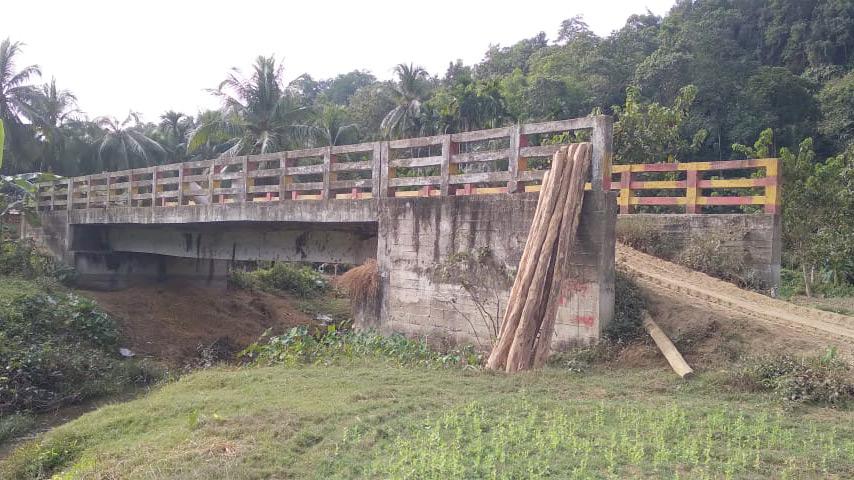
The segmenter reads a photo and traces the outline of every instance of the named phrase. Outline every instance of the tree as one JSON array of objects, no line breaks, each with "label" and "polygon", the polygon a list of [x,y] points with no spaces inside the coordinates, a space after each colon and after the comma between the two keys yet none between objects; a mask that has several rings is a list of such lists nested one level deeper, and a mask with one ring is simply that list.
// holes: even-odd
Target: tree
[{"label": "tree", "polygon": [[781,149],[780,155],[783,163],[784,182],[786,189],[783,198],[783,213],[785,250],[793,264],[801,268],[807,295],[811,295],[816,283],[815,274],[823,269],[830,274],[834,283],[854,280],[854,245],[851,241],[854,236],[854,224],[851,220],[851,213],[854,209],[854,152],[850,149],[844,153],[830,158],[825,162],[817,162],[811,138],[802,141],[796,155],[785,148]]},{"label": "tree", "polygon": [[614,126],[614,163],[651,163],[676,161],[683,155],[698,149],[707,136],[705,130],[699,130],[686,137],[683,126],[697,95],[697,89],[690,85],[682,88],[673,105],[669,107],[656,103],[642,103],[639,90],[634,86],[628,89],[625,105],[612,107],[617,119]]},{"label": "tree", "polygon": [[159,143],[145,135],[140,129],[140,123],[139,116],[135,113],[131,112],[126,119],[121,122],[114,118],[108,117],[100,117],[95,120],[96,124],[104,130],[104,134],[97,142],[97,153],[99,166],[107,170],[121,170],[133,168],[139,168],[156,164],[158,160],[164,159],[167,153]]},{"label": "tree", "polygon": [[380,126],[384,136],[389,137],[395,135],[402,137],[412,134],[418,134],[421,126],[421,108],[428,95],[427,73],[422,67],[411,64],[398,64],[395,69],[398,80],[390,86],[390,93],[395,105],[384,117]]},{"label": "tree", "polygon": [[44,85],[34,95],[30,109],[30,115],[37,133],[42,143],[43,151],[39,170],[55,172],[69,168],[69,165],[63,165],[65,146],[67,139],[66,123],[79,111],[76,107],[77,99],[70,91],[57,88],[56,82],[53,77],[50,83]]},{"label": "tree", "polygon": [[252,76],[245,78],[238,69],[233,69],[217,89],[210,91],[223,101],[222,115],[213,117],[200,124],[191,132],[188,144],[188,152],[193,153],[203,145],[208,144],[214,139],[224,137],[228,138],[216,150],[224,150],[224,155],[229,156],[281,151],[302,144],[310,137],[311,128],[304,122],[310,111],[283,88],[282,81],[283,68],[276,64],[275,58],[259,56],[254,64]]},{"label": "tree", "polygon": [[854,142],[854,70],[843,77],[829,83],[821,90],[819,97],[822,119],[819,125],[819,131],[828,137],[840,148],[844,148]]},{"label": "tree", "polygon": [[347,108],[349,113],[355,122],[360,128],[360,133],[364,139],[375,140],[382,137],[380,126],[387,113],[393,109],[396,105],[390,93],[392,89],[387,83],[376,82],[361,88],[351,97]]},{"label": "tree", "polygon": [[338,75],[333,79],[328,81],[328,86],[321,94],[324,100],[339,105],[346,106],[354,94],[360,89],[376,82],[375,76],[364,70],[355,70],[348,73]]},{"label": "tree", "polygon": [[162,140],[160,142],[169,153],[173,161],[177,162],[184,161],[187,155],[187,138],[194,125],[193,118],[183,113],[170,110],[160,115],[160,121],[158,125],[158,132]]},{"label": "tree", "polygon": [[358,134],[358,126],[350,120],[347,110],[342,106],[334,104],[327,104],[319,107],[314,114],[314,124],[315,134],[322,145],[331,146],[345,144],[355,142]]},{"label": "tree", "polygon": [[24,43],[13,42],[8,37],[0,43],[0,120],[5,123],[9,157],[12,161],[12,169],[26,168],[26,161],[25,144],[31,137],[29,130],[22,122],[21,116],[29,116],[31,102],[36,93],[36,88],[27,83],[33,78],[41,75],[39,65],[29,65],[17,71],[15,58],[20,54]]}]

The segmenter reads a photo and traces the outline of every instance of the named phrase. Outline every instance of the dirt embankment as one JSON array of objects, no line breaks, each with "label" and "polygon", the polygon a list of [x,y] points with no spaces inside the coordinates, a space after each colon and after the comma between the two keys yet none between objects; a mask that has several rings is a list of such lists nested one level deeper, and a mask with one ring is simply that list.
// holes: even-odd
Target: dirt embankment
[{"label": "dirt embankment", "polygon": [[199,345],[208,345],[226,336],[234,346],[241,348],[253,342],[269,327],[278,332],[294,326],[314,323],[313,317],[299,311],[294,300],[266,293],[189,285],[178,282],[157,285],[139,286],[120,291],[81,291],[80,293],[94,299],[119,323],[125,346],[139,356],[150,356],[162,361],[178,364],[196,356]]},{"label": "dirt embankment", "polygon": [[[709,366],[721,364],[745,354],[754,355],[788,354],[795,355],[821,355],[830,346],[836,346],[842,354],[851,357],[854,352],[854,317],[847,316],[796,305],[739,288],[732,284],[637,251],[623,245],[617,245],[617,268],[633,276],[642,288],[649,302],[649,311],[656,321],[668,334],[690,363]],[[641,347],[624,353],[631,358],[622,359],[624,363],[642,364],[655,358],[654,346],[647,352]]]}]

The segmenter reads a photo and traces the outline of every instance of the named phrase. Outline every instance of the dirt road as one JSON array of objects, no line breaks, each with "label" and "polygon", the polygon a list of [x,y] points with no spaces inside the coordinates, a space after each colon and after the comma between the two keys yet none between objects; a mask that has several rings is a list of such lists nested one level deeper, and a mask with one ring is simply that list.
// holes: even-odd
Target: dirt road
[{"label": "dirt road", "polygon": [[643,253],[618,243],[616,251],[617,268],[632,274],[642,282],[653,285],[656,289],[664,289],[676,294],[700,300],[713,306],[735,312],[763,322],[792,328],[807,335],[825,339],[829,345],[835,345],[849,355],[854,353],[854,317],[834,313],[797,305],[768,297],[758,293],[741,289],[732,284]]}]

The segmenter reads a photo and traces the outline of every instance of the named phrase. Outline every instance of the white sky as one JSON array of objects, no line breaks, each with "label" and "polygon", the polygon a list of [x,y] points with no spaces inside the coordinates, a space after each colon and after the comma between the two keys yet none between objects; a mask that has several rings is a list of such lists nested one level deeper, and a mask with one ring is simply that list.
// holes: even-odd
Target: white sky
[{"label": "white sky", "polygon": [[509,45],[544,30],[553,41],[562,20],[580,14],[597,34],[604,35],[622,26],[629,14],[650,11],[663,16],[675,0],[539,0],[502,2],[495,0],[429,0],[421,2],[370,0],[295,2],[247,0],[220,1],[158,0],[133,1],[67,0],[52,1],[4,0],[0,37],[27,43],[17,65],[40,64],[45,81],[55,75],[58,85],[77,94],[80,106],[89,116],[110,115],[123,119],[130,109],[141,113],[146,121],[156,121],[161,113],[169,109],[191,113],[218,105],[204,89],[215,87],[232,66],[248,71],[255,56],[273,54],[284,63],[287,80],[307,72],[317,80],[356,69],[367,69],[382,80],[391,77],[394,64],[413,61],[435,74],[444,72],[449,62],[460,58],[468,65],[479,61],[490,44]]}]

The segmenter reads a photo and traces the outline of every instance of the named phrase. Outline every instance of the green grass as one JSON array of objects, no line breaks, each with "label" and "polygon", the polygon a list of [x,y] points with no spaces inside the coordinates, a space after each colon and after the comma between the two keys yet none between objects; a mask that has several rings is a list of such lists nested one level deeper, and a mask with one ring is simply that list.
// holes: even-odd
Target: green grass
[{"label": "green grass", "polygon": [[598,370],[584,376],[554,369],[510,376],[456,369],[408,368],[371,364],[366,360],[338,366],[270,367],[207,370],[187,376],[135,401],[104,407],[47,433],[38,441],[22,447],[0,465],[0,478],[37,478],[63,472],[59,478],[621,478],[851,478],[854,473],[854,412],[810,407],[787,410],[769,396],[731,392],[712,376],[702,375],[687,385],[665,370]]}]

